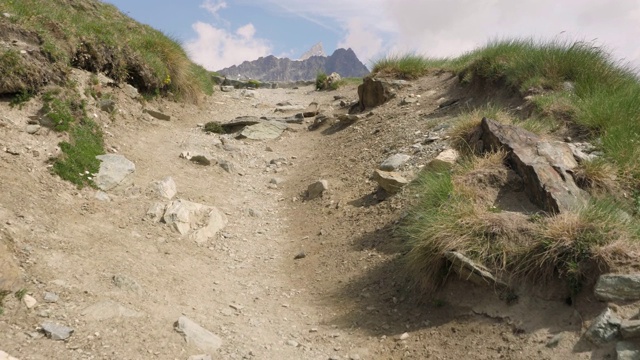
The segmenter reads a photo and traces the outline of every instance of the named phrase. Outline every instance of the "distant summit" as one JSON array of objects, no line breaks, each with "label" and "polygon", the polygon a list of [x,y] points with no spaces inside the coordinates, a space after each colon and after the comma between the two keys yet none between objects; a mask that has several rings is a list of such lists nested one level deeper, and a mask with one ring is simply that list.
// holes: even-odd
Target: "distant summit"
[{"label": "distant summit", "polygon": [[[318,73],[321,72],[328,74],[335,72],[339,74],[343,77],[362,77],[368,74],[369,70],[357,57],[352,49],[341,49],[336,50],[330,57],[313,55],[306,59],[301,61],[293,60],[286,58],[277,58],[272,55],[252,61],[246,61],[239,65],[235,65],[216,72],[231,79],[245,80],[252,79],[263,81],[272,81],[285,82],[315,80]],[[322,52],[321,44],[318,44],[308,52],[304,56],[313,51],[316,46],[319,45]]]},{"label": "distant summit", "polygon": [[316,44],[310,49],[301,56],[299,60],[301,61],[306,60],[313,56],[319,56],[326,57],[326,55],[323,48],[322,42],[319,42]]}]

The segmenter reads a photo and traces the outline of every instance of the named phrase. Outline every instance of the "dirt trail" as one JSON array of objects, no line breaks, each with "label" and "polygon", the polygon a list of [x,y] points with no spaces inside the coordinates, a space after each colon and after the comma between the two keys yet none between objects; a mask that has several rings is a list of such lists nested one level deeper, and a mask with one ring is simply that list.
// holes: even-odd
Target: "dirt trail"
[{"label": "dirt trail", "polygon": [[[204,134],[196,125],[212,120],[227,121],[241,115],[272,115],[275,104],[284,100],[304,105],[316,100],[327,108],[336,94],[355,99],[355,87],[332,92],[316,92],[310,87],[298,89],[257,90],[255,99],[217,91],[201,108],[170,103],[151,104],[172,115],[172,122],[157,121],[142,113],[140,105],[118,94],[122,111],[114,122],[106,121],[107,144],[136,164],[135,187],[110,194],[111,202],[97,201],[93,189],[78,190],[49,174],[43,159],[59,140],[53,132],[34,136],[21,132],[27,116],[37,111],[37,104],[29,104],[22,112],[2,104],[6,126],[2,127],[4,145],[42,149],[39,157],[26,150],[19,156],[1,153],[0,234],[12,244],[26,276],[28,291],[39,303],[30,310],[13,297],[5,299],[5,314],[0,319],[0,349],[20,359],[183,359],[202,353],[173,329],[174,322],[183,314],[220,337],[224,343],[213,359],[450,359],[459,358],[556,359],[589,357],[589,352],[576,354],[566,341],[555,350],[545,347],[549,334],[580,329],[580,324],[569,307],[558,311],[545,302],[524,301],[501,316],[498,295],[454,281],[434,304],[416,305],[397,274],[399,245],[390,235],[402,212],[403,199],[390,198],[381,203],[368,176],[389,142],[396,142],[397,150],[410,145],[415,131],[392,125],[384,115],[373,116],[369,125],[356,125],[341,131],[308,131],[306,125],[294,125],[277,140],[255,142]],[[229,226],[203,246],[181,238],[165,225],[143,220],[147,209],[158,199],[148,191],[148,183],[171,175],[177,184],[179,198],[218,207],[229,217]],[[76,331],[66,343],[41,337],[35,330],[46,319],[73,327]],[[230,173],[217,166],[201,166],[178,157],[182,151],[198,151],[234,164]],[[321,178],[329,179],[331,189],[322,199],[302,201],[308,184]],[[106,301],[136,312],[135,316],[92,314],[86,308]],[[531,319],[544,314],[552,319],[520,326],[525,313]],[[43,301],[44,292],[54,292],[61,297],[55,304]],[[380,149],[362,139],[379,133]],[[438,107],[435,100],[425,101],[425,113]],[[293,260],[303,250],[306,258]],[[450,299],[462,299],[459,304],[449,303]]]}]

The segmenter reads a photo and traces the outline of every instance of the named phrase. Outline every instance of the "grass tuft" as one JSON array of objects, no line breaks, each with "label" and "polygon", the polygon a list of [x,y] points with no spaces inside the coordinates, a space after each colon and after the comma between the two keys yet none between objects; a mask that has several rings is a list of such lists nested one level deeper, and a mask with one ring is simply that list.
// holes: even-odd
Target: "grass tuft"
[{"label": "grass tuft", "polygon": [[402,79],[415,79],[426,74],[431,70],[439,68],[447,63],[447,59],[434,59],[415,54],[407,54],[403,55],[389,55],[378,60],[372,64],[372,73],[378,75],[396,77]]}]

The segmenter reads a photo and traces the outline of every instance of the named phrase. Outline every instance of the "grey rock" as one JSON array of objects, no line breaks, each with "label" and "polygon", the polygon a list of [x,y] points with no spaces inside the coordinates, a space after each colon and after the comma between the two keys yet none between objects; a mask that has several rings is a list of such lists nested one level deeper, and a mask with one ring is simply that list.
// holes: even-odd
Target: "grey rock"
[{"label": "grey rock", "polygon": [[120,318],[135,318],[143,316],[143,314],[135,310],[129,309],[118,303],[109,300],[97,303],[86,308],[80,313],[88,319],[99,321]]},{"label": "grey rock", "polygon": [[608,308],[598,316],[592,323],[588,330],[586,331],[585,336],[588,340],[597,345],[603,345],[614,340],[619,337],[621,321],[616,316],[610,308]]},{"label": "grey rock", "polygon": [[294,256],[294,260],[302,259],[306,257],[306,253],[303,251],[300,252]]},{"label": "grey rock", "polygon": [[390,194],[394,194],[401,190],[401,188],[407,185],[410,182],[398,173],[379,170],[375,170],[372,177],[374,181],[376,181],[380,187]]},{"label": "grey rock", "polygon": [[132,99],[135,99],[139,97],[139,93],[137,89],[134,87],[128,84],[125,84],[123,89],[125,94]]},{"label": "grey rock", "polygon": [[235,166],[232,162],[225,160],[219,160],[219,166],[224,170],[229,173],[234,173],[235,171]]},{"label": "grey rock", "polygon": [[41,327],[46,336],[53,340],[66,340],[71,336],[75,329],[52,322],[46,322],[41,324]]},{"label": "grey rock", "polygon": [[125,290],[132,291],[138,293],[142,293],[142,288],[137,281],[124,275],[117,274],[119,275],[113,275],[112,280],[113,284],[117,287]]},{"label": "grey rock", "polygon": [[361,115],[353,114],[343,114],[338,116],[338,120],[344,123],[352,123],[362,119],[362,116]]},{"label": "grey rock", "polygon": [[246,127],[239,135],[238,138],[245,138],[253,140],[263,140],[276,139],[288,128],[286,124],[274,121],[266,121],[257,124]]},{"label": "grey rock", "polygon": [[113,113],[116,109],[116,104],[114,100],[108,99],[103,99],[98,102],[98,107],[103,111],[109,113]]},{"label": "grey rock", "polygon": [[447,260],[452,264],[451,269],[464,279],[472,282],[478,285],[488,285],[492,287],[509,288],[506,284],[497,279],[487,268],[475,262],[458,252],[454,251],[447,251],[444,255]]},{"label": "grey rock", "polygon": [[625,341],[621,341],[616,344],[616,350],[617,360],[640,360],[640,347],[637,343],[633,342]]},{"label": "grey rock", "polygon": [[171,117],[170,115],[167,115],[161,112],[150,109],[145,109],[144,112],[159,120],[168,121],[170,121]]},{"label": "grey rock", "polygon": [[247,211],[250,216],[257,218],[261,218],[263,215],[261,211],[253,209],[250,209]]},{"label": "grey rock", "polygon": [[175,230],[182,235],[188,235],[189,238],[199,244],[203,244],[210,238],[214,236],[227,225],[228,220],[225,214],[216,207],[209,206],[195,203],[184,200],[176,200],[167,205],[163,218],[164,222],[169,225]]},{"label": "grey rock", "polygon": [[255,98],[256,96],[256,92],[253,90],[244,89],[240,92],[241,96],[248,98]]},{"label": "grey rock", "polygon": [[507,153],[507,161],[510,165],[524,180],[524,191],[532,202],[547,212],[556,214],[582,208],[586,205],[589,195],[578,187],[574,181],[572,174],[573,169],[578,165],[574,158],[571,150],[566,143],[546,141],[535,134],[512,125],[505,125],[483,117],[481,124],[481,137],[485,150],[496,149],[504,149]]},{"label": "grey rock", "polygon": [[98,190],[94,196],[97,200],[107,202],[111,201],[111,199],[107,193],[101,190]]},{"label": "grey rock", "polygon": [[636,338],[640,338],[640,320],[623,320],[621,323],[621,329],[620,327],[622,337],[626,339]]},{"label": "grey rock", "polygon": [[175,182],[172,177],[168,176],[160,180],[152,182],[151,187],[153,192],[163,198],[169,199],[169,200],[173,198],[177,193],[177,188]]},{"label": "grey rock", "polygon": [[316,102],[311,102],[303,112],[302,114],[304,118],[307,118],[316,116],[319,112],[319,104]]},{"label": "grey rock", "polygon": [[297,341],[293,340],[288,340],[287,343],[287,345],[294,347],[298,347],[299,345],[299,343]]},{"label": "grey rock", "polygon": [[603,274],[598,278],[594,290],[595,297],[603,301],[619,301],[640,300],[640,274]]},{"label": "grey rock", "polygon": [[411,157],[410,155],[402,154],[394,154],[383,161],[378,169],[385,171],[395,171],[407,162]]},{"label": "grey rock", "polygon": [[281,178],[272,178],[270,181],[271,184],[279,185],[283,183],[285,181]]},{"label": "grey rock", "polygon": [[216,335],[199,325],[185,316],[181,316],[174,325],[176,331],[184,336],[187,343],[191,344],[203,351],[215,353],[222,345],[222,339]]},{"label": "grey rock", "polygon": [[307,190],[308,194],[308,199],[311,200],[319,197],[323,195],[323,193],[329,189],[329,184],[327,180],[321,180],[309,185]]},{"label": "grey rock", "polygon": [[96,156],[101,162],[98,174],[95,176],[94,181],[96,185],[102,190],[107,191],[113,189],[122,183],[123,185],[131,179],[131,175],[135,172],[135,164],[124,157],[125,156],[114,154],[106,154],[102,155]]},{"label": "grey rock", "polygon": [[242,128],[260,123],[261,119],[255,116],[240,116],[226,123],[221,124],[222,128],[228,133],[230,133]]},{"label": "grey rock", "polygon": [[577,162],[581,163],[584,162],[592,161],[598,158],[598,154],[594,152],[595,148],[591,145],[587,143],[568,143],[568,145],[572,151],[573,155]]},{"label": "grey rock", "polygon": [[146,214],[146,218],[149,219],[154,222],[160,222],[163,218],[166,208],[166,204],[159,203],[155,203],[151,205]]},{"label": "grey rock", "polygon": [[231,92],[235,89],[234,86],[227,85],[223,85],[220,87],[221,91],[226,92]]},{"label": "grey rock", "polygon": [[59,301],[59,297],[56,293],[50,292],[45,292],[44,296],[43,298],[45,302],[50,303],[55,303]]},{"label": "grey rock", "polygon": [[29,134],[35,134],[40,130],[41,126],[39,125],[31,124],[33,125],[27,125],[25,129],[25,131]]}]

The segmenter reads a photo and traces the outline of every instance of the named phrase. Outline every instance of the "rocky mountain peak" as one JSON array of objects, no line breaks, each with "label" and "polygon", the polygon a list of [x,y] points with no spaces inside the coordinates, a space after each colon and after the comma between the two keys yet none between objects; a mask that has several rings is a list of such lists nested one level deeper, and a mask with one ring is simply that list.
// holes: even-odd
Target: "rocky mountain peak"
[{"label": "rocky mountain peak", "polygon": [[318,42],[302,55],[299,60],[302,61],[306,60],[313,56],[319,56],[326,57],[326,53],[324,51],[323,47],[322,42]]}]

